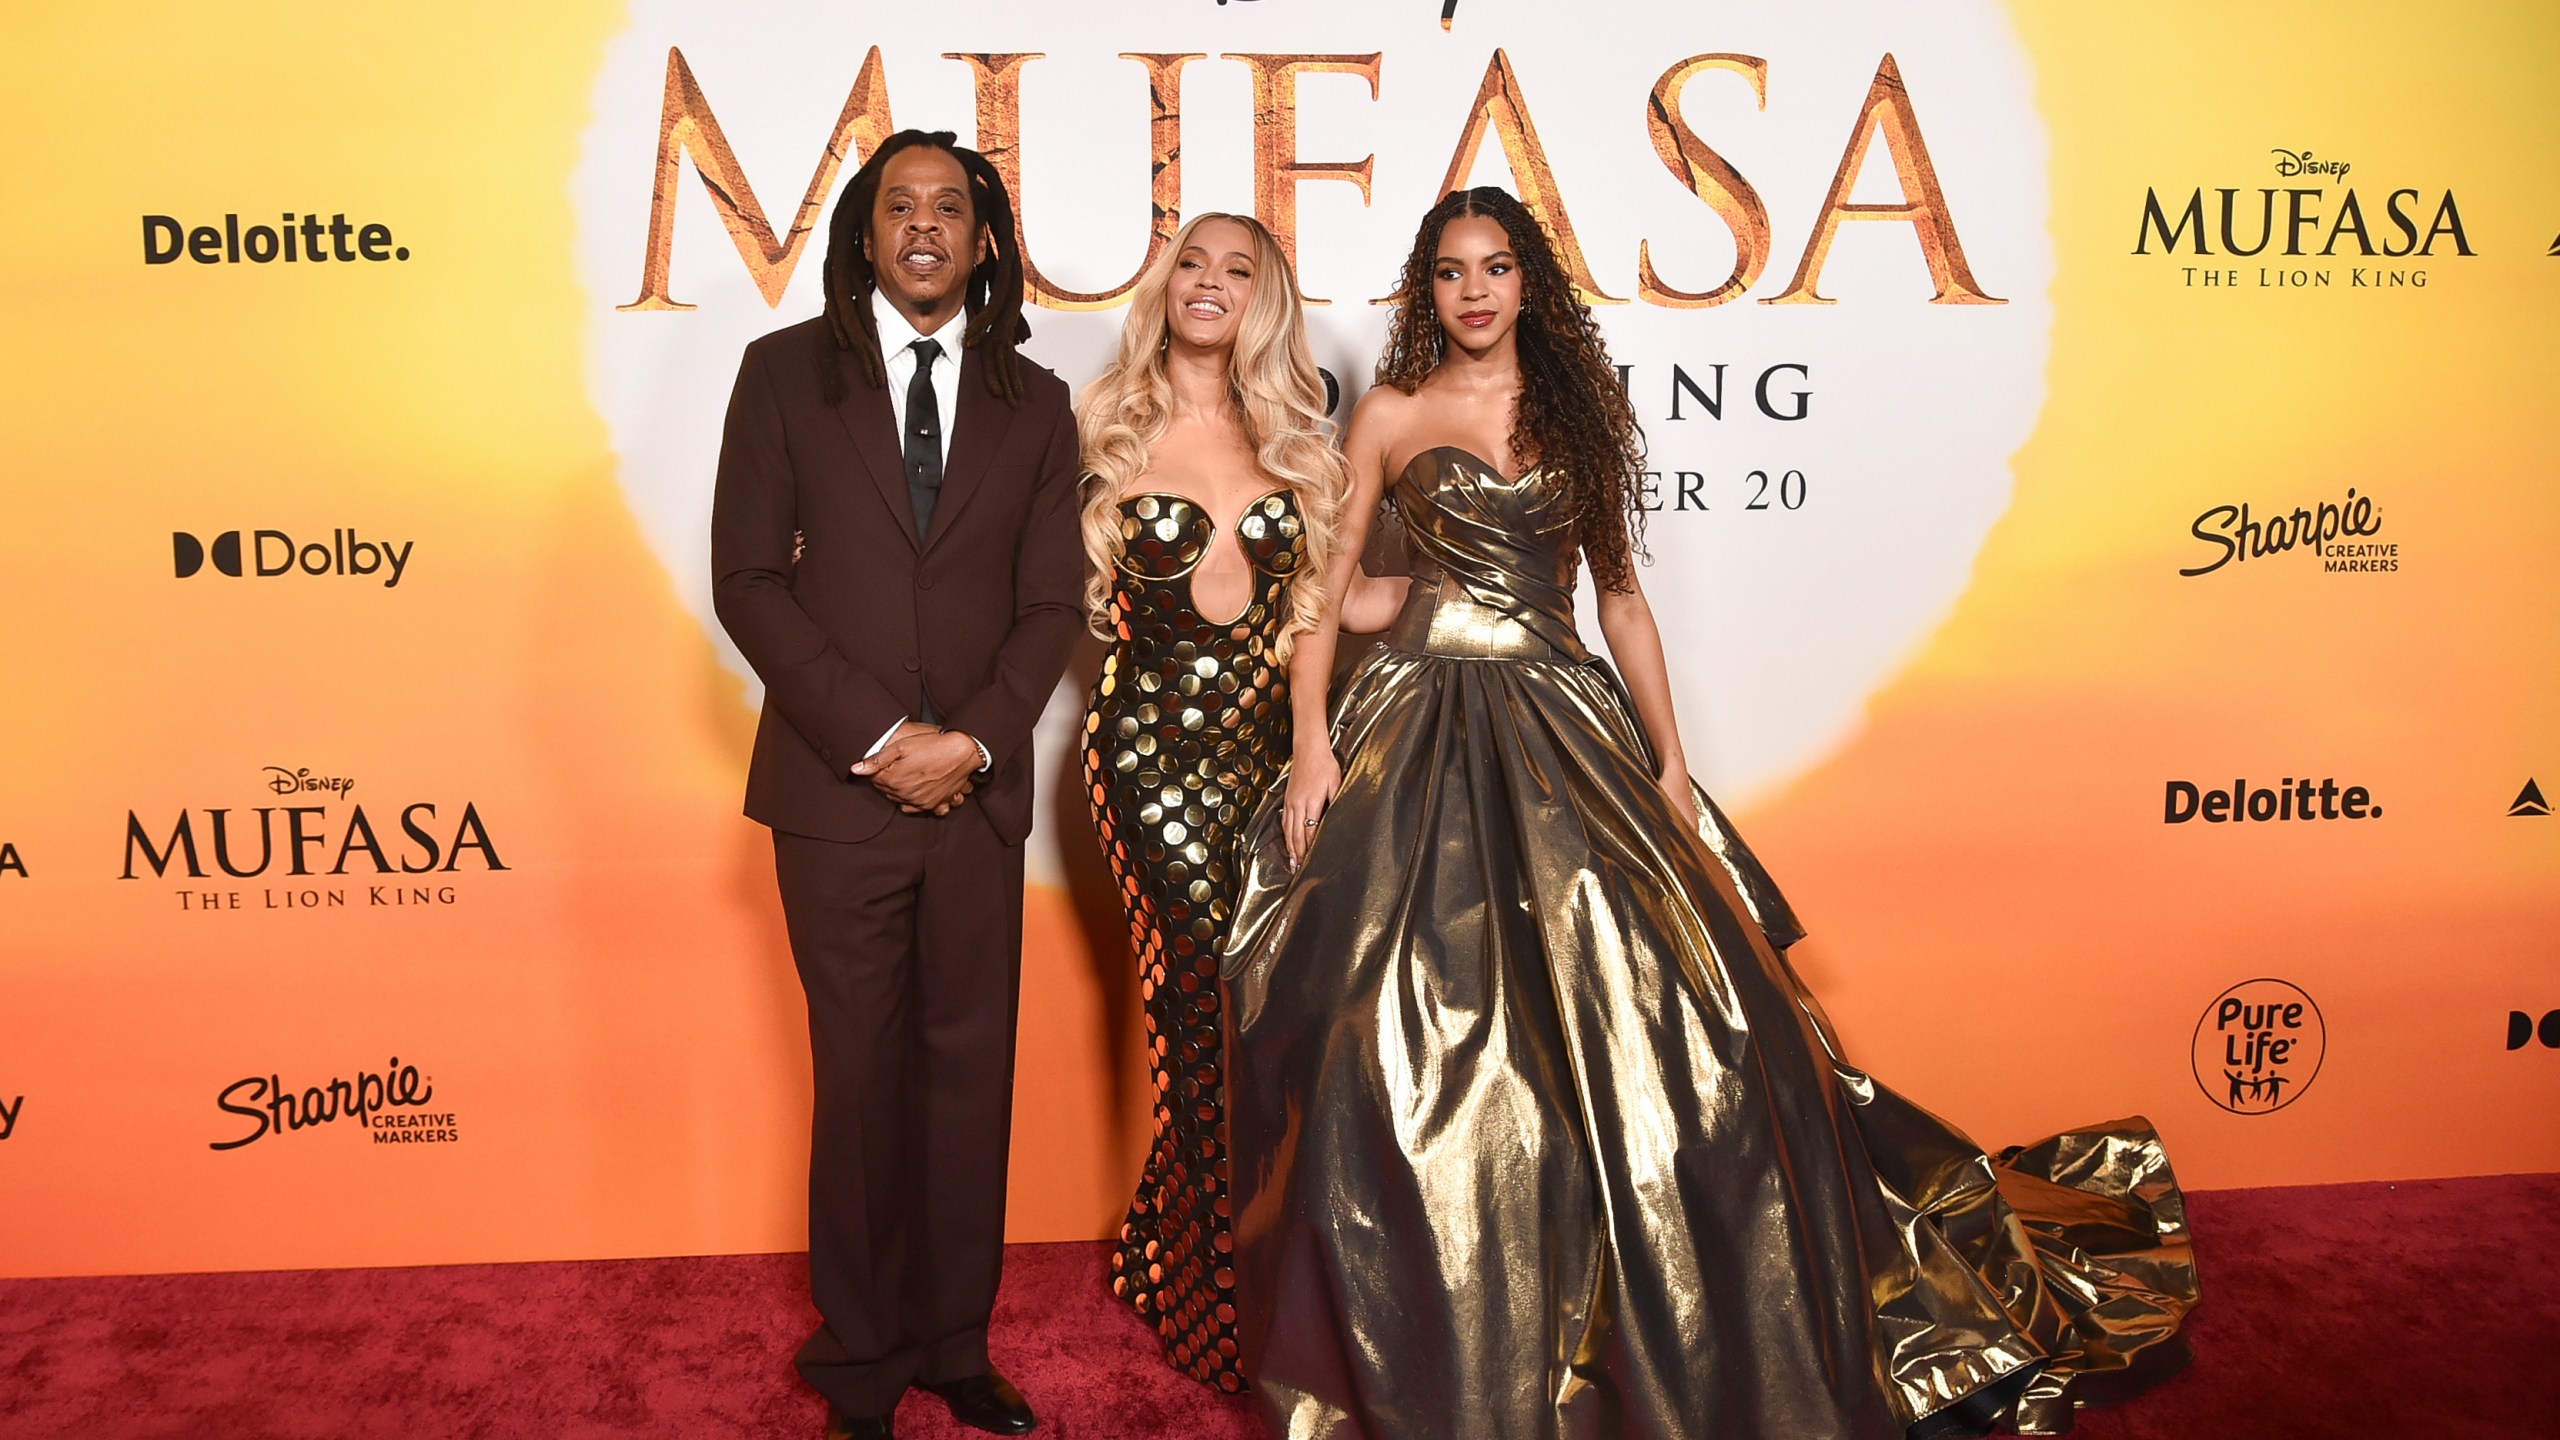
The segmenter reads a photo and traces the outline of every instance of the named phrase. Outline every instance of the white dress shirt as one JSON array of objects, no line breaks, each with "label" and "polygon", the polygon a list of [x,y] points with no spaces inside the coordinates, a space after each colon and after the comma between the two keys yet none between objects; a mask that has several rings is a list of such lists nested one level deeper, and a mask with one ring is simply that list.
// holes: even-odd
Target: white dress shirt
[{"label": "white dress shirt", "polygon": [[[929,337],[918,331],[881,291],[875,288],[869,302],[880,342],[889,398],[903,453],[907,430],[907,395],[920,357],[911,347],[917,339],[936,338],[942,346],[929,378],[936,399],[943,464],[947,470],[958,397],[962,325],[955,324],[963,315],[956,311]],[[863,758],[875,757],[912,717],[903,718],[883,733]],[[981,755],[980,774],[992,768],[991,754],[977,737],[970,737]]]},{"label": "white dress shirt", "polygon": [[935,338],[943,349],[934,362],[931,380],[938,412],[943,463],[947,469],[957,403],[963,330],[960,312],[949,318],[930,337],[922,333],[876,288],[869,302],[881,345],[888,393],[903,452],[907,435],[907,395],[919,358],[910,347],[917,339]]}]

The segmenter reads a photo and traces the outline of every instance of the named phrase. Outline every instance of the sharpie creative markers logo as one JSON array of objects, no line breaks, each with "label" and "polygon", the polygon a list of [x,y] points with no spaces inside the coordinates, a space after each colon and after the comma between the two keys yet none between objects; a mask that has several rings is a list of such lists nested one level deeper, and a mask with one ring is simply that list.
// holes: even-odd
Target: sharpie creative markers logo
[{"label": "sharpie creative markers logo", "polygon": [[409,565],[416,541],[389,542],[364,539],[353,527],[332,529],[327,541],[298,542],[288,531],[254,529],[244,547],[243,530],[230,530],[214,536],[209,544],[190,532],[172,531],[174,574],[181,581],[198,575],[209,562],[221,576],[271,578],[294,575],[366,578],[381,575],[383,588],[396,588]]},{"label": "sharpie creative markers logo", "polygon": [[2286,980],[2261,978],[2239,983],[2215,998],[2200,1020],[2193,1043],[2192,1065],[2198,1084],[2213,1103],[2231,1113],[2246,1115],[2267,1114],[2293,1103],[2311,1086],[2325,1057],[2325,1025],[2318,1008],[2306,992]]},{"label": "sharpie creative markers logo", "polygon": [[434,1084],[418,1068],[392,1056],[380,1071],[365,1070],[295,1090],[274,1074],[244,1077],[223,1087],[214,1098],[217,1110],[247,1122],[246,1130],[208,1144],[215,1152],[241,1149],[268,1137],[352,1120],[370,1133],[375,1144],[437,1143],[459,1140],[454,1115],[425,1111],[434,1099]]},{"label": "sharpie creative markers logo", "polygon": [[320,215],[283,212],[275,224],[253,223],[244,227],[239,213],[226,214],[219,227],[207,223],[191,227],[176,217],[152,213],[141,217],[144,264],[154,266],[169,265],[183,259],[199,264],[311,265],[364,262],[405,262],[412,256],[408,246],[397,244],[389,226],[379,223],[354,223],[342,211],[324,220]]},{"label": "sharpie creative markers logo", "polygon": [[2350,487],[2341,500],[2258,513],[2248,503],[2215,505],[2198,514],[2189,533],[2208,548],[2209,558],[2178,570],[2182,577],[2193,578],[2215,573],[2230,565],[2301,550],[2319,557],[2323,573],[2390,573],[2399,570],[2399,544],[2374,539],[2383,529],[2382,515],[2373,498]]},{"label": "sharpie creative markers logo", "polygon": [[2384,813],[2368,788],[2360,785],[2339,786],[2333,776],[2316,781],[2285,776],[2275,787],[2251,788],[2246,778],[2234,779],[2229,789],[2206,789],[2189,780],[2169,780],[2166,785],[2163,822],[2174,825],[2201,820],[2207,824],[2379,819]]}]

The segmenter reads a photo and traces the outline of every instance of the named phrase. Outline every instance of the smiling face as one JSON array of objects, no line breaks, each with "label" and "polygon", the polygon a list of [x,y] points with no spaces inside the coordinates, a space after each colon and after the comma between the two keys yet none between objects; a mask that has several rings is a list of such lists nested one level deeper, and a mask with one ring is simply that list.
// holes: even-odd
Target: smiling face
[{"label": "smiling face", "polygon": [[955,156],[933,145],[915,145],[894,154],[883,168],[864,247],[884,296],[921,332],[930,333],[962,309],[970,271],[989,254],[989,239],[978,219],[965,173]]},{"label": "smiling face", "polygon": [[1228,220],[1212,220],[1197,227],[1176,260],[1166,298],[1168,330],[1175,344],[1213,350],[1231,347],[1250,304],[1257,278],[1254,236],[1242,225]]},{"label": "smiling face", "polygon": [[1480,214],[1454,217],[1443,228],[1433,269],[1432,292],[1437,319],[1453,345],[1479,355],[1507,341],[1518,321],[1522,295],[1521,273],[1508,236],[1499,223]]}]

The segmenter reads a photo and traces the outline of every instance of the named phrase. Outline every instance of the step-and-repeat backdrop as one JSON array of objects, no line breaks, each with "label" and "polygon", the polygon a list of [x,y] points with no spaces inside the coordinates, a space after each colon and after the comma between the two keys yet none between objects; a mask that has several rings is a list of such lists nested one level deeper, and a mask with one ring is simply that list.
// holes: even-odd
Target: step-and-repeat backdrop
[{"label": "step-and-repeat backdrop", "polygon": [[[1811,924],[1799,963],[1866,1064],[1994,1145],[2135,1111],[2154,1117],[2194,1188],[2560,1169],[2560,486],[2560,197],[2555,12],[2527,5],[2285,7],[1497,0],[1190,0],[937,6],[639,0],[526,8],[18,7],[0,25],[7,520],[0,539],[0,1274],[384,1264],[798,1248],[805,1155],[807,1043],[762,832],[736,813],[759,690],[709,616],[707,513],[722,410],[742,344],[816,311],[824,213],[870,146],[905,125],[956,129],[1018,182],[1039,360],[1081,385],[1111,349],[1132,278],[1185,213],[1256,212],[1292,247],[1344,413],[1366,383],[1413,221],[1449,184],[1507,182],[1537,205],[1604,326],[1650,439],[1648,590],[1665,623],[1687,748]],[[1092,645],[1050,707],[1030,899],[1011,1231],[1020,1240],[1096,1237],[1116,1226],[1152,1110],[1127,944],[1068,768]]]}]

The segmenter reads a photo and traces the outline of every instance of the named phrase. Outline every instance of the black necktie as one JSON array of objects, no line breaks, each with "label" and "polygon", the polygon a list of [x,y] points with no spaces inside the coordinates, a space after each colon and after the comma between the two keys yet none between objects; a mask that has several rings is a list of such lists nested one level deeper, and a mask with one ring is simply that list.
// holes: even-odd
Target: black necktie
[{"label": "black necktie", "polygon": [[914,341],[910,347],[918,359],[907,392],[903,446],[909,492],[919,539],[927,535],[943,478],[942,426],[931,371],[941,352],[938,342],[929,338]]}]

